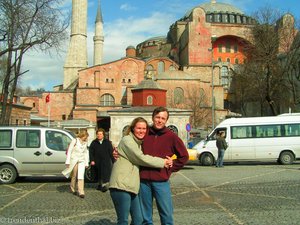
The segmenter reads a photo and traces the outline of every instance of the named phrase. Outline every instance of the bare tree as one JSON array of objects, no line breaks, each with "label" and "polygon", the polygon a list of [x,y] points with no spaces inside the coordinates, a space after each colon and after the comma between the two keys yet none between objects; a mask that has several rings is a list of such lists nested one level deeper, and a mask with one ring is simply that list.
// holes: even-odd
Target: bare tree
[{"label": "bare tree", "polygon": [[18,82],[18,78],[27,72],[21,70],[22,63],[24,55],[29,49],[48,51],[53,48],[59,51],[62,43],[67,37],[66,29],[68,25],[68,18],[63,16],[62,6],[63,0],[1,0],[0,5],[0,42],[1,46],[0,53],[0,57],[6,57],[6,70],[4,76],[2,87],[2,103],[0,124],[8,124],[11,112],[13,98]]},{"label": "bare tree", "polygon": [[264,7],[254,14],[257,24],[253,25],[247,37],[249,42],[244,43],[245,49],[244,49],[247,59],[245,63],[239,66],[239,69],[234,72],[233,88],[234,88],[236,104],[244,115],[247,114],[245,109],[247,104],[254,102],[260,104],[260,115],[276,115],[281,110],[280,106],[287,103],[286,99],[289,98],[290,87],[286,75],[293,60],[282,63],[281,56],[285,57],[293,51],[292,47],[296,36],[296,31],[294,27],[294,18],[289,14],[284,15],[278,11],[268,7]]},{"label": "bare tree", "polygon": [[[178,93],[174,94],[174,91],[168,91],[168,107],[175,108],[184,109],[188,109],[192,110],[191,120],[190,122],[192,126],[192,127],[196,128],[203,127],[208,128],[211,124],[211,120],[209,119],[211,114],[211,108],[209,105],[207,97],[203,89],[189,86],[189,88],[187,85],[182,87],[182,91]],[[185,93],[183,90],[186,90]]]}]

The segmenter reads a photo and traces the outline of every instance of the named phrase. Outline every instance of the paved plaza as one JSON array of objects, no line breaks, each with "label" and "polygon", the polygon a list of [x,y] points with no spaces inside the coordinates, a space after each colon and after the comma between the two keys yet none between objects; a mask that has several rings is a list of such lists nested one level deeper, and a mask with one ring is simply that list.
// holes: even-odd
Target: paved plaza
[{"label": "paved plaza", "polygon": [[[179,172],[172,175],[171,182],[175,210],[174,215],[175,225],[229,225],[233,224],[244,225],[248,224],[263,225],[271,224],[286,225],[300,224],[300,163],[298,162],[292,165],[284,166],[273,163],[261,163],[225,164],[225,168],[204,167],[192,162]],[[68,182],[65,178],[27,178],[10,185],[0,185],[0,224],[63,224],[67,225],[83,224],[90,225],[94,224],[109,225],[115,224],[116,217],[112,202],[108,191],[105,193],[95,190],[96,184],[90,183],[85,185],[86,198],[82,199],[69,193]],[[158,214],[154,209],[154,224],[160,224]]]}]

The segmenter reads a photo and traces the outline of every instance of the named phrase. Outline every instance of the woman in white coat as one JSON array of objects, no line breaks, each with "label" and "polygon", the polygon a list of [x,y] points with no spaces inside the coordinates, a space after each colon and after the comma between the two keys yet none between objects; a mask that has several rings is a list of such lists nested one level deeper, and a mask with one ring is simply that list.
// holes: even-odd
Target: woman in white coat
[{"label": "woman in white coat", "polygon": [[88,135],[87,131],[81,131],[77,136],[70,144],[67,153],[67,158],[65,163],[66,165],[66,169],[62,171],[62,173],[65,177],[69,178],[71,175],[71,178],[70,189],[73,194],[76,194],[76,180],[77,182],[77,186],[78,196],[82,198],[86,197],[85,196],[84,191],[84,180],[85,168],[87,168],[89,163],[89,153],[87,147],[87,139],[89,135]]}]

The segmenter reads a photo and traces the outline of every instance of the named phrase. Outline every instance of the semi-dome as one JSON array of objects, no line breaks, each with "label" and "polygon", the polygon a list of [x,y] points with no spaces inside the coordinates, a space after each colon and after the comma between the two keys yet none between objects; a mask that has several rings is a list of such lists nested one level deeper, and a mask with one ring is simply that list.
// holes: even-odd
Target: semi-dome
[{"label": "semi-dome", "polygon": [[129,45],[126,49],[126,50],[129,49],[135,49],[135,47],[131,45]]},{"label": "semi-dome", "polygon": [[152,37],[148,39],[147,39],[141,43],[140,44],[147,42],[149,42],[154,41],[165,42],[167,38],[165,37],[167,36],[155,36],[157,37]]}]

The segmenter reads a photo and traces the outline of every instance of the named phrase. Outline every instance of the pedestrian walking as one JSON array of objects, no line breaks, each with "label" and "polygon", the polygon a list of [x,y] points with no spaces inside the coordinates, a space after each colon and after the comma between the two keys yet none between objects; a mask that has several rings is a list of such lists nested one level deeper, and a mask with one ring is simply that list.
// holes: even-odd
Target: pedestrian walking
[{"label": "pedestrian walking", "polygon": [[66,169],[62,171],[62,173],[65,177],[69,178],[71,175],[70,191],[74,194],[78,194],[79,197],[83,198],[85,197],[84,188],[84,180],[85,168],[87,168],[89,163],[89,153],[87,147],[87,139],[89,135],[88,135],[87,131],[81,131],[77,136],[77,138],[73,139],[70,144],[67,151],[67,158],[65,163],[66,167]]},{"label": "pedestrian walking", "polygon": [[98,185],[97,190],[99,190],[105,193],[108,189],[111,172],[114,159],[112,155],[113,149],[112,143],[109,140],[105,139],[105,130],[101,128],[97,130],[96,135],[96,139],[92,141],[92,142],[89,149],[90,153],[90,156],[91,166],[95,166],[96,168],[98,180]]}]

